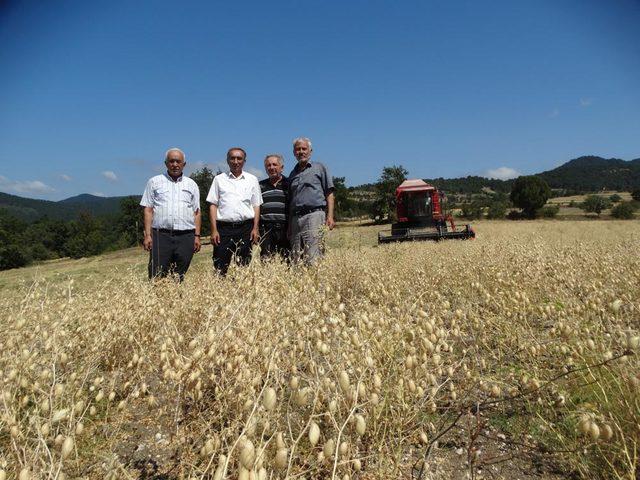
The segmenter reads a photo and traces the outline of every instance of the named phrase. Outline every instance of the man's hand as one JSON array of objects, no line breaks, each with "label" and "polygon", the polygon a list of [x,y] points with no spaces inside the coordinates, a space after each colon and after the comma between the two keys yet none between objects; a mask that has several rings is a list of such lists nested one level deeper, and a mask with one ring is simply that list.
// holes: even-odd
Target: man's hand
[{"label": "man's hand", "polygon": [[328,216],[325,223],[327,223],[326,224],[330,231],[331,230],[335,227],[335,222],[332,216]]},{"label": "man's hand", "polygon": [[254,228],[251,230],[251,234],[250,237],[253,244],[257,244],[259,241],[260,237],[258,228]]},{"label": "man's hand", "polygon": [[213,230],[211,234],[211,243],[216,246],[220,244],[220,236],[218,231],[217,230]]},{"label": "man's hand", "polygon": [[151,235],[147,235],[145,234],[143,242],[143,246],[144,250],[149,251],[151,251],[153,242],[152,237]]},{"label": "man's hand", "polygon": [[196,253],[200,251],[201,247],[201,241],[200,236],[195,236],[194,241],[194,253]]}]

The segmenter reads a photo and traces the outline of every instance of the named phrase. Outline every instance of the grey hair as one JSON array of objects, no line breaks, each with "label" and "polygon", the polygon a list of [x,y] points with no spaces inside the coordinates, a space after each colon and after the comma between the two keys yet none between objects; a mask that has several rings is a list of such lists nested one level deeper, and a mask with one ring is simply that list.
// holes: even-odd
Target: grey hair
[{"label": "grey hair", "polygon": [[280,154],[274,153],[276,154],[270,154],[266,155],[264,161],[264,162],[266,166],[266,162],[269,158],[273,157],[277,158],[280,165],[283,166],[284,166],[284,157]]},{"label": "grey hair", "polygon": [[312,149],[312,143],[310,139],[306,137],[298,137],[293,140],[293,146],[294,148],[296,144],[302,142],[306,143],[309,147],[309,149]]},{"label": "grey hair", "polygon": [[168,158],[170,153],[173,152],[177,152],[181,154],[183,158],[184,161],[186,161],[186,156],[182,150],[176,147],[172,147],[167,150],[165,154],[165,162]]}]

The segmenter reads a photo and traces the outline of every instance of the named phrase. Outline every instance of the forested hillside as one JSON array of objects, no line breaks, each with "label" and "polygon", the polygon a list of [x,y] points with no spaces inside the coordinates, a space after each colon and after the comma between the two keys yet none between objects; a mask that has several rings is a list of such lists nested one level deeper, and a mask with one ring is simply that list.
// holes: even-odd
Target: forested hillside
[{"label": "forested hillside", "polygon": [[[32,222],[45,217],[49,219],[67,221],[75,219],[82,212],[97,216],[112,214],[117,214],[120,210],[121,201],[126,197],[101,197],[88,194],[84,194],[59,201],[51,201],[27,198],[0,192],[0,209],[4,209],[9,215],[26,222]],[[140,195],[131,197],[140,199]]]},{"label": "forested hillside", "polygon": [[568,162],[559,167],[537,174],[548,183],[551,188],[568,190],[583,193],[604,190],[629,191],[640,187],[640,159],[627,161],[615,158],[607,159],[595,156],[583,156]]}]

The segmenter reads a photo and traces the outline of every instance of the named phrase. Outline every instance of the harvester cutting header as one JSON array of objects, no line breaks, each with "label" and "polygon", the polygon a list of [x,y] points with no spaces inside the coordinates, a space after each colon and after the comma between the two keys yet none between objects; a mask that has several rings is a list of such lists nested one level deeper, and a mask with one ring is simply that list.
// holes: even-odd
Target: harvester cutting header
[{"label": "harvester cutting header", "polygon": [[378,243],[384,243],[419,240],[467,239],[475,238],[475,232],[468,223],[463,229],[457,229],[451,215],[446,212],[446,198],[444,193],[420,179],[411,179],[403,182],[396,190],[396,197],[397,223],[392,223],[391,231],[379,232],[378,237]]}]

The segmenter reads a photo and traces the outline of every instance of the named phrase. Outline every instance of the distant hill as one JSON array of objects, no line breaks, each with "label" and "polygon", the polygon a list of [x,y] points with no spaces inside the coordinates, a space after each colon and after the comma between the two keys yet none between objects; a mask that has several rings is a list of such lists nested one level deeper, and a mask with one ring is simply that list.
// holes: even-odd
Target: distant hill
[{"label": "distant hill", "polygon": [[[640,158],[628,161],[613,158],[609,159],[595,156],[583,156],[572,160],[554,169],[536,174],[544,179],[552,189],[584,193],[606,190],[629,191],[640,188]],[[490,179],[478,176],[468,176],[459,178],[447,179],[443,178],[425,179],[426,182],[434,185],[448,193],[460,193],[464,194],[479,193],[488,188],[496,192],[510,193],[513,180],[504,180]]]},{"label": "distant hill", "polygon": [[484,189],[489,189],[495,192],[509,193],[511,189],[512,180],[506,180],[490,179],[478,176],[468,176],[451,179],[440,178],[430,179],[423,179],[428,183],[449,194],[462,194],[481,193]]},{"label": "distant hill", "polygon": [[71,220],[76,218],[80,212],[88,212],[95,216],[118,213],[120,209],[120,202],[124,197],[100,197],[88,194],[84,194],[62,200],[57,202],[26,198],[0,192],[0,209],[4,209],[11,215],[28,222],[32,222],[44,217],[57,220]]},{"label": "distant hill", "polygon": [[629,191],[640,187],[640,158],[628,161],[614,158],[608,159],[595,156],[584,156],[572,160],[552,170],[547,171],[537,174],[548,183],[551,188],[571,190],[585,192],[593,192],[603,190]]}]

